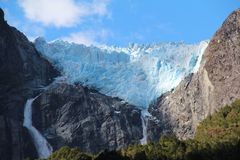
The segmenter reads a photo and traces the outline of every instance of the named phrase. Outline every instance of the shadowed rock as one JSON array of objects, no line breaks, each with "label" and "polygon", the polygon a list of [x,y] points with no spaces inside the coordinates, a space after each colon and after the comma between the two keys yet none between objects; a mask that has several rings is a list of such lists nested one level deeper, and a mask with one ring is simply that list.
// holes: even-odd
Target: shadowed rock
[{"label": "shadowed rock", "polygon": [[2,9],[0,9],[0,155],[0,159],[15,160],[20,160],[25,158],[29,156],[33,157],[36,155],[31,140],[30,136],[22,126],[23,114],[24,105],[27,99],[33,96],[40,91],[39,88],[43,86],[47,85],[52,82],[54,77],[58,75],[58,71],[56,71],[52,65],[38,53],[33,44],[20,32],[15,28],[8,25],[4,19],[4,13]]},{"label": "shadowed rock", "polygon": [[0,7],[0,20],[4,20],[4,12]]},{"label": "shadowed rock", "polygon": [[4,13],[3,9],[0,8],[0,25],[6,24],[6,22],[4,18]]}]

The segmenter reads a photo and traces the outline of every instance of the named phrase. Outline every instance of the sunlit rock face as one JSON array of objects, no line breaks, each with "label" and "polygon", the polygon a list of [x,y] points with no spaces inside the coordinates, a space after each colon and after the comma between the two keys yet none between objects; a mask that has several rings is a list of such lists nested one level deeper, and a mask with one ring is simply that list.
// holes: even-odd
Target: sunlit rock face
[{"label": "sunlit rock face", "polygon": [[208,43],[204,41],[198,44],[186,44],[181,42],[177,43],[163,43],[151,45],[143,45],[133,44],[126,48],[103,46],[98,47],[92,46],[88,47],[83,45],[70,43],[62,41],[57,41],[48,43],[42,38],[38,38],[35,42],[36,48],[59,69],[66,78],[69,83],[79,82],[86,86],[94,87],[102,93],[110,96],[122,98],[129,103],[144,108],[148,108],[149,104],[163,93],[172,89],[186,76],[191,73],[197,71],[201,60],[202,55]]},{"label": "sunlit rock face", "polygon": [[[210,41],[209,44],[204,53],[200,67],[198,72],[186,78],[176,87],[174,91],[165,94],[157,100],[154,106],[150,107],[150,113],[156,117],[159,121],[158,126],[152,122],[152,127],[156,126],[165,132],[172,132],[181,139],[185,139],[193,137],[197,126],[201,121],[224,105],[229,104],[235,100],[240,98],[240,73],[239,75],[240,67],[240,9],[237,9],[226,19],[218,31],[214,35]],[[159,132],[152,132],[151,135],[159,135]]]}]

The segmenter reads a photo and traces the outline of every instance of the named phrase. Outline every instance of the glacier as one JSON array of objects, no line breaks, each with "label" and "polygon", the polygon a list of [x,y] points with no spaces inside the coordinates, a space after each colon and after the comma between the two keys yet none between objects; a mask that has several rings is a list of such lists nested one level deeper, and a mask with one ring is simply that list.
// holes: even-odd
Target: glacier
[{"label": "glacier", "polygon": [[174,42],[154,44],[149,45],[131,44],[127,47],[103,46],[86,46],[82,44],[69,43],[69,42],[58,40],[51,42],[47,42],[42,38],[37,38],[34,43],[38,51],[51,62],[60,70],[68,83],[81,83],[82,85],[91,87],[96,89],[102,93],[114,97],[118,97],[129,103],[144,109],[148,108],[149,104],[152,102],[162,94],[171,90],[179,84],[181,80],[189,74],[197,71],[200,65],[201,59],[204,51],[208,45],[208,41],[203,41],[196,44],[186,44],[182,42]]}]

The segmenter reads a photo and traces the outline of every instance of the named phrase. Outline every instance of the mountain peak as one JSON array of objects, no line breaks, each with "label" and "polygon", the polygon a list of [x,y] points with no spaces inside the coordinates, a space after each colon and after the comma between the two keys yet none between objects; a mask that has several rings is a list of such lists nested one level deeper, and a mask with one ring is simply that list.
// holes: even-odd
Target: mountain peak
[{"label": "mountain peak", "polygon": [[4,12],[2,8],[0,8],[0,23],[4,22],[5,21],[4,18]]},{"label": "mountain peak", "polygon": [[240,20],[240,8],[237,9],[231,13],[228,17],[225,22],[228,21],[235,22]]},{"label": "mountain peak", "polygon": [[227,18],[224,22],[222,27],[229,27],[229,24],[231,28],[232,27],[238,28],[240,25],[240,9],[236,9],[238,10],[233,11]]},{"label": "mountain peak", "polygon": [[240,9],[236,9],[238,10],[233,11],[227,18],[224,22],[222,26],[216,33],[212,39],[213,40],[217,38],[221,40],[232,39],[230,38],[236,37],[236,34],[238,34],[240,27]]}]

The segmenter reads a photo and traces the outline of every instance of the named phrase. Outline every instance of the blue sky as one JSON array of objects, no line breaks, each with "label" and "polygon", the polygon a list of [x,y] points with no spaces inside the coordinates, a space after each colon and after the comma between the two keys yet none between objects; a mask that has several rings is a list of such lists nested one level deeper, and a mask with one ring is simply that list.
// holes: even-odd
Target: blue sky
[{"label": "blue sky", "polygon": [[183,41],[189,43],[194,43],[211,38],[215,31],[220,27],[222,23],[229,14],[240,6],[240,0],[34,0],[0,0],[0,6],[5,10],[8,23],[16,27],[27,35],[30,39],[34,39],[35,37],[42,36],[49,41],[57,39],[61,39],[89,45],[92,44],[104,44],[122,46],[126,46],[130,43],[153,43],[175,41]]}]

